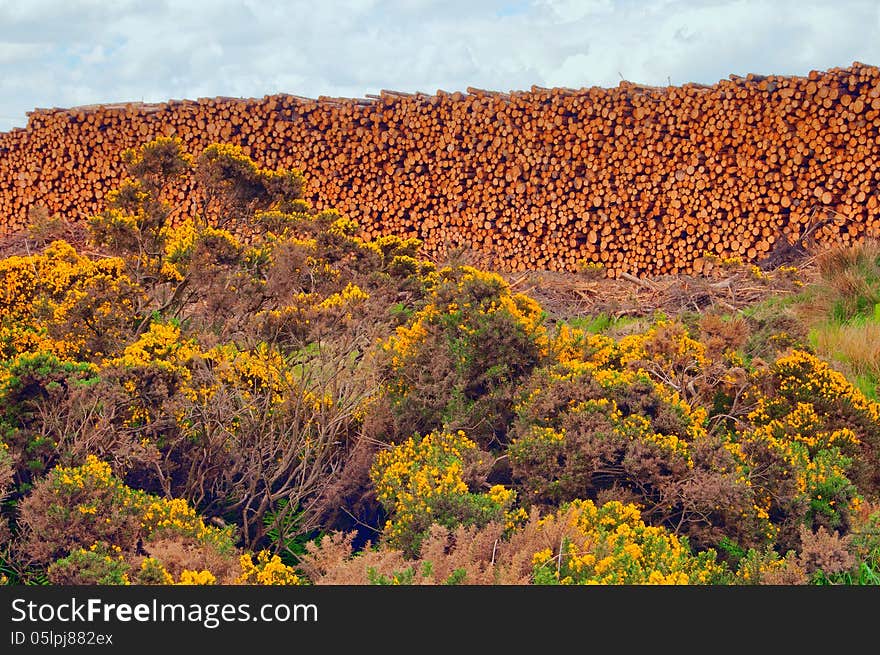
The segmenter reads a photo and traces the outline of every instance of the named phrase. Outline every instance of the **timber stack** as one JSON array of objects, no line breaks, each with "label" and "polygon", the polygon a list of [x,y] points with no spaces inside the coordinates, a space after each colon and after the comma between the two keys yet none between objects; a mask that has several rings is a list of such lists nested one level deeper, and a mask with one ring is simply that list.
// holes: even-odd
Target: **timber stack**
[{"label": "timber stack", "polygon": [[[0,134],[0,235],[25,228],[30,208],[38,206],[73,222],[100,211],[123,175],[120,152],[158,136],[179,136],[194,155],[213,141],[237,144],[262,166],[300,168],[307,174],[308,196],[317,207],[334,207],[358,221],[365,239],[391,233],[422,238],[428,256],[464,246],[486,256],[501,270],[576,270],[586,263],[602,264],[609,274],[653,275],[697,271],[706,252],[755,262],[767,256],[778,240],[794,240],[820,218],[832,218],[817,237],[843,243],[880,235],[880,69],[856,62],[850,67],[811,72],[807,77],[736,75],[710,86],[646,87],[623,81],[616,88],[541,88],[505,93],[469,88],[465,92],[407,93],[387,91],[361,99],[273,95],[258,99],[222,97],[151,104],[131,103],[30,111],[27,127]],[[170,192],[183,213],[198,211],[186,180]]]}]

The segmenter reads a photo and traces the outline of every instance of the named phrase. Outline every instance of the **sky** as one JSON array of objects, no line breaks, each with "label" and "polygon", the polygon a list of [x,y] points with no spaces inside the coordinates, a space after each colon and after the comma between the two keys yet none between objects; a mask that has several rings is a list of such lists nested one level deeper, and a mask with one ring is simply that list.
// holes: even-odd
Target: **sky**
[{"label": "sky", "polygon": [[735,0],[337,0],[0,0],[0,131],[26,126],[26,113],[37,107],[69,107],[86,104],[228,96],[257,97],[279,93],[358,97],[385,89],[412,92],[465,91],[467,87],[505,91],[527,89],[533,85],[570,87],[615,86],[622,80],[651,85],[716,82],[733,74],[805,74],[858,61],[880,66],[880,3],[876,0]]}]

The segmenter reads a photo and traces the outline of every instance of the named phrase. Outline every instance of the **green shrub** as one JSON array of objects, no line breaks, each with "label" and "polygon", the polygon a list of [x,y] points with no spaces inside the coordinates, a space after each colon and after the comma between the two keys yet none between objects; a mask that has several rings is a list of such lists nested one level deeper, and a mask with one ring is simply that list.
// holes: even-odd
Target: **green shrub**
[{"label": "green shrub", "polygon": [[467,267],[440,271],[428,304],[383,344],[386,360],[387,389],[397,421],[396,435],[403,438],[417,431],[468,429],[468,433],[482,448],[503,446],[512,410],[514,389],[546,355],[548,343],[541,309],[527,297],[512,293],[502,278]]}]

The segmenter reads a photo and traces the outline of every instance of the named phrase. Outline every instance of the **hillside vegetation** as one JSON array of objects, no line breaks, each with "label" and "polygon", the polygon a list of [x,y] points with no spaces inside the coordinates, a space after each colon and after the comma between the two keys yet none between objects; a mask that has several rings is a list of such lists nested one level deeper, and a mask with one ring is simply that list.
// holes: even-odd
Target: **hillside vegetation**
[{"label": "hillside vegetation", "polygon": [[[215,143],[192,157],[179,140],[160,138],[122,155],[129,176],[80,232],[48,214],[34,213],[28,234],[7,244],[0,289],[0,571],[8,584],[751,584],[880,583],[880,351],[880,247],[870,242],[816,254],[809,261],[769,270],[706,254],[699,276],[673,282],[635,281],[660,302],[623,309],[597,265],[550,284],[532,280],[532,295],[517,291],[526,283],[466,264],[466,252],[435,262],[422,257],[418,240],[387,236],[364,241],[353,221],[336,211],[310,208],[301,171],[262,169],[236,147]],[[181,217],[166,192],[185,177],[199,214]]]}]

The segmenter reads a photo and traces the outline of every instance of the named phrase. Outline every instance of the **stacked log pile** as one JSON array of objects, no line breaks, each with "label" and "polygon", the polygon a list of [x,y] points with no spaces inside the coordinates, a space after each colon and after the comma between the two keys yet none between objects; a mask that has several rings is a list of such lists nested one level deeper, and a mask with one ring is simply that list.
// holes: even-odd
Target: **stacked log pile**
[{"label": "stacked log pile", "polygon": [[[257,99],[225,98],[35,110],[25,128],[0,134],[0,234],[25,227],[29,208],[40,205],[71,222],[98,212],[123,174],[119,153],[159,135],[178,135],[193,154],[214,141],[238,144],[264,167],[299,167],[307,173],[310,200],[319,207],[336,207],[358,221],[366,239],[391,233],[422,238],[428,254],[464,247],[493,258],[502,270],[576,270],[585,263],[601,263],[609,273],[654,274],[694,272],[706,252],[754,261],[764,258],[779,239],[795,239],[818,216],[834,216],[821,237],[846,243],[880,233],[880,69],[855,62],[851,67],[812,72],[804,77],[737,75],[711,86],[646,87],[624,82],[614,88],[541,88],[505,93],[468,88],[466,93],[409,94],[387,91],[360,99],[275,95]],[[186,181],[173,191],[184,213],[197,211]]]}]

